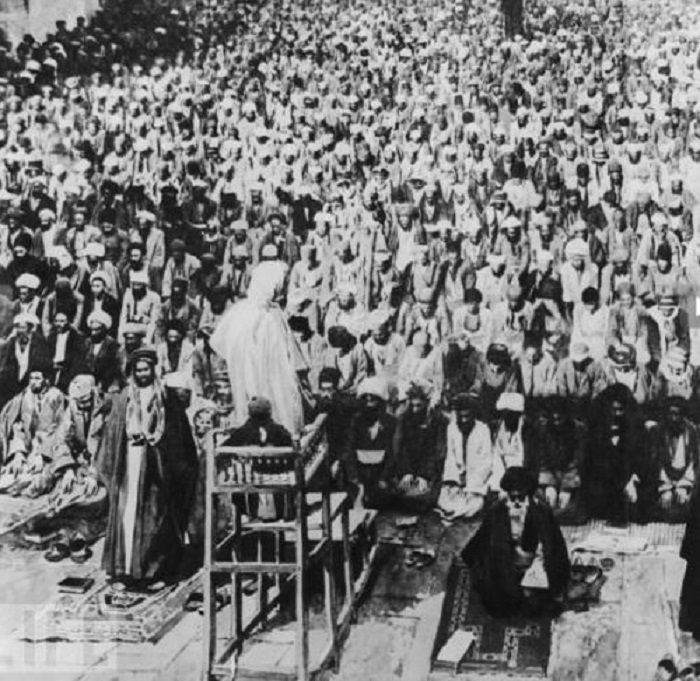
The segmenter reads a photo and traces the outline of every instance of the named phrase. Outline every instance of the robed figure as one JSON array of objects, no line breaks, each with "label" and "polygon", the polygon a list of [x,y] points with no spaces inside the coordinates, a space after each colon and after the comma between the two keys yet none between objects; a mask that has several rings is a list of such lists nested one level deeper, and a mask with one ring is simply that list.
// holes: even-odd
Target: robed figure
[{"label": "robed figure", "polygon": [[683,631],[690,632],[696,641],[700,641],[700,505],[699,488],[696,486],[691,500],[684,537],[681,544],[680,555],[687,563],[680,596],[679,628]]},{"label": "robed figure", "polygon": [[272,419],[292,433],[299,433],[303,426],[302,376],[309,370],[297,341],[289,326],[284,312],[277,301],[282,297],[286,278],[286,266],[278,260],[262,261],[252,272],[247,298],[237,302],[227,310],[211,337],[210,344],[214,351],[226,360],[232,389],[236,424],[241,427],[248,419],[248,404],[253,397],[264,397],[270,401]]},{"label": "robed figure", "polygon": [[550,508],[536,498],[537,479],[522,467],[509,467],[501,481],[501,487],[506,495],[485,513],[482,524],[463,550],[462,559],[470,567],[474,587],[488,612],[495,617],[506,617],[520,614],[534,616],[550,611],[561,597],[566,587],[569,573],[569,559],[565,540]]},{"label": "robed figure", "polygon": [[167,401],[163,390],[156,378],[156,354],[153,348],[143,347],[134,352],[131,364],[133,375],[127,386],[115,399],[105,427],[105,433],[97,464],[98,470],[107,488],[109,497],[109,512],[102,566],[110,577],[139,581],[168,578],[177,572],[185,540],[186,528],[198,467],[195,445],[184,407]]}]

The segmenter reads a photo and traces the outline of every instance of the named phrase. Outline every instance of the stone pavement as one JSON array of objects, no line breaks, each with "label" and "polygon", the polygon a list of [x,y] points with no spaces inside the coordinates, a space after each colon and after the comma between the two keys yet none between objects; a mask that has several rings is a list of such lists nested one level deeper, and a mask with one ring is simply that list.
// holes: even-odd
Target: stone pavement
[{"label": "stone pavement", "polygon": [[[156,644],[73,643],[55,642],[28,644],[20,638],[31,631],[36,612],[56,596],[56,584],[67,574],[84,574],[97,569],[102,544],[97,542],[91,561],[79,567],[70,563],[48,564],[40,552],[0,546],[0,601],[3,615],[0,619],[0,678],[6,681],[191,681],[201,677],[201,616],[189,612]],[[659,547],[642,555],[618,556],[602,592],[602,603],[586,613],[567,613],[555,623],[549,677],[558,681],[648,681],[660,656],[670,652],[687,660],[700,659],[700,652],[689,638],[676,631],[677,601],[685,563],[677,557],[677,546]],[[428,677],[430,656],[442,606],[444,582],[452,557],[474,532],[475,524],[461,523],[445,528],[434,515],[420,520],[418,527],[406,541],[431,545],[437,552],[436,562],[421,570],[404,566],[406,549],[394,545],[383,551],[371,590],[345,643],[340,669],[333,681],[423,681]],[[393,516],[382,516],[379,525],[380,537],[393,533]]]}]

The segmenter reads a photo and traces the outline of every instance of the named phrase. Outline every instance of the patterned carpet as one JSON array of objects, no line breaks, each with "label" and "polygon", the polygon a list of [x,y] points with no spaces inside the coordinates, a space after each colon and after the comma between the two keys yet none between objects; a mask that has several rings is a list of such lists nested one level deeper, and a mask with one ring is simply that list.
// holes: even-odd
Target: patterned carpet
[{"label": "patterned carpet", "polygon": [[682,540],[685,527],[683,524],[649,523],[645,525],[632,524],[626,527],[612,527],[601,521],[595,520],[579,526],[565,526],[561,528],[565,539],[569,548],[582,541],[592,534],[605,533],[613,533],[617,535],[623,535],[635,539],[641,539],[645,540],[649,549],[656,549],[674,547],[679,547]]},{"label": "patterned carpet", "polygon": [[[454,561],[447,580],[443,610],[435,642],[433,660],[444,644],[457,629],[474,633],[475,641],[469,652],[456,671],[462,673],[474,672],[480,674],[498,673],[519,678],[542,678],[546,675],[551,639],[551,618],[546,616],[535,618],[518,617],[501,619],[493,618],[486,613],[480,599],[472,589],[469,569],[460,561]],[[439,663],[434,668],[439,669]]]}]

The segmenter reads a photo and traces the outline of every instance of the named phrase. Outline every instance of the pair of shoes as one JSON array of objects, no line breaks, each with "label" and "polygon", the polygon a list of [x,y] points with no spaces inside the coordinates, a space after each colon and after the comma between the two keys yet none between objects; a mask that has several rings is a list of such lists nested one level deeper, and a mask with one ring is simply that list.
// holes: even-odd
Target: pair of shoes
[{"label": "pair of shoes", "polygon": [[76,532],[71,539],[65,531],[61,531],[58,536],[49,549],[44,555],[45,559],[50,562],[59,562],[69,557],[71,561],[77,564],[83,564],[92,556],[92,552],[88,545],[87,541],[82,533]]},{"label": "pair of shoes", "polygon": [[44,555],[45,559],[50,562],[59,562],[70,556],[70,541],[66,532],[62,530],[59,533],[57,537],[48,550]]},{"label": "pair of shoes", "polygon": [[434,562],[436,558],[436,554],[434,550],[429,548],[424,548],[420,549],[415,549],[409,552],[405,560],[405,565],[408,567],[414,567],[421,569],[426,567]]}]

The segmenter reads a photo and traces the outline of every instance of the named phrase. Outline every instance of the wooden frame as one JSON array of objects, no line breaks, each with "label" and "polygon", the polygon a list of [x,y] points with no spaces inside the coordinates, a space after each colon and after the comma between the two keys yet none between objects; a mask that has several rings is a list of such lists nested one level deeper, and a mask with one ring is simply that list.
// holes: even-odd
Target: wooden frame
[{"label": "wooden frame", "polygon": [[[336,612],[332,540],[332,522],[330,492],[326,489],[321,492],[321,540],[310,550],[307,517],[307,484],[314,474],[323,469],[330,475],[330,464],[325,429],[325,417],[320,417],[302,439],[291,447],[217,446],[207,454],[206,471],[204,583],[204,621],[203,634],[204,680],[233,676],[229,658],[240,652],[244,641],[279,602],[281,591],[292,578],[295,582],[296,636],[296,680],[306,681],[310,678],[309,665],[309,615],[306,594],[306,577],[311,561],[319,559],[323,565],[326,620],[330,637],[321,659],[324,664],[331,660],[337,665],[339,661],[339,619]],[[234,511],[231,531],[223,540],[216,542],[214,535],[216,524],[216,498],[231,500],[231,495],[239,493],[259,495],[284,491],[294,497],[294,520],[252,521],[241,522],[240,515]],[[214,575],[227,572],[231,579],[231,635],[220,656],[216,652],[217,632]],[[256,560],[241,561],[239,553],[241,535],[275,533],[275,562],[263,561],[260,541]],[[344,571],[347,587],[343,613],[348,621],[352,611],[355,591],[349,562],[350,550],[348,534],[348,505],[344,501],[339,508],[342,520]],[[256,574],[258,582],[258,606],[253,618],[243,626],[241,578],[242,574]],[[280,558],[280,532],[294,531],[295,562],[283,563]],[[264,574],[272,574],[277,588],[277,596],[269,601],[263,579]],[[217,553],[231,545],[231,561],[219,561]],[[232,463],[222,475],[220,464],[227,460]],[[261,677],[269,678],[269,673],[261,673]]]}]

